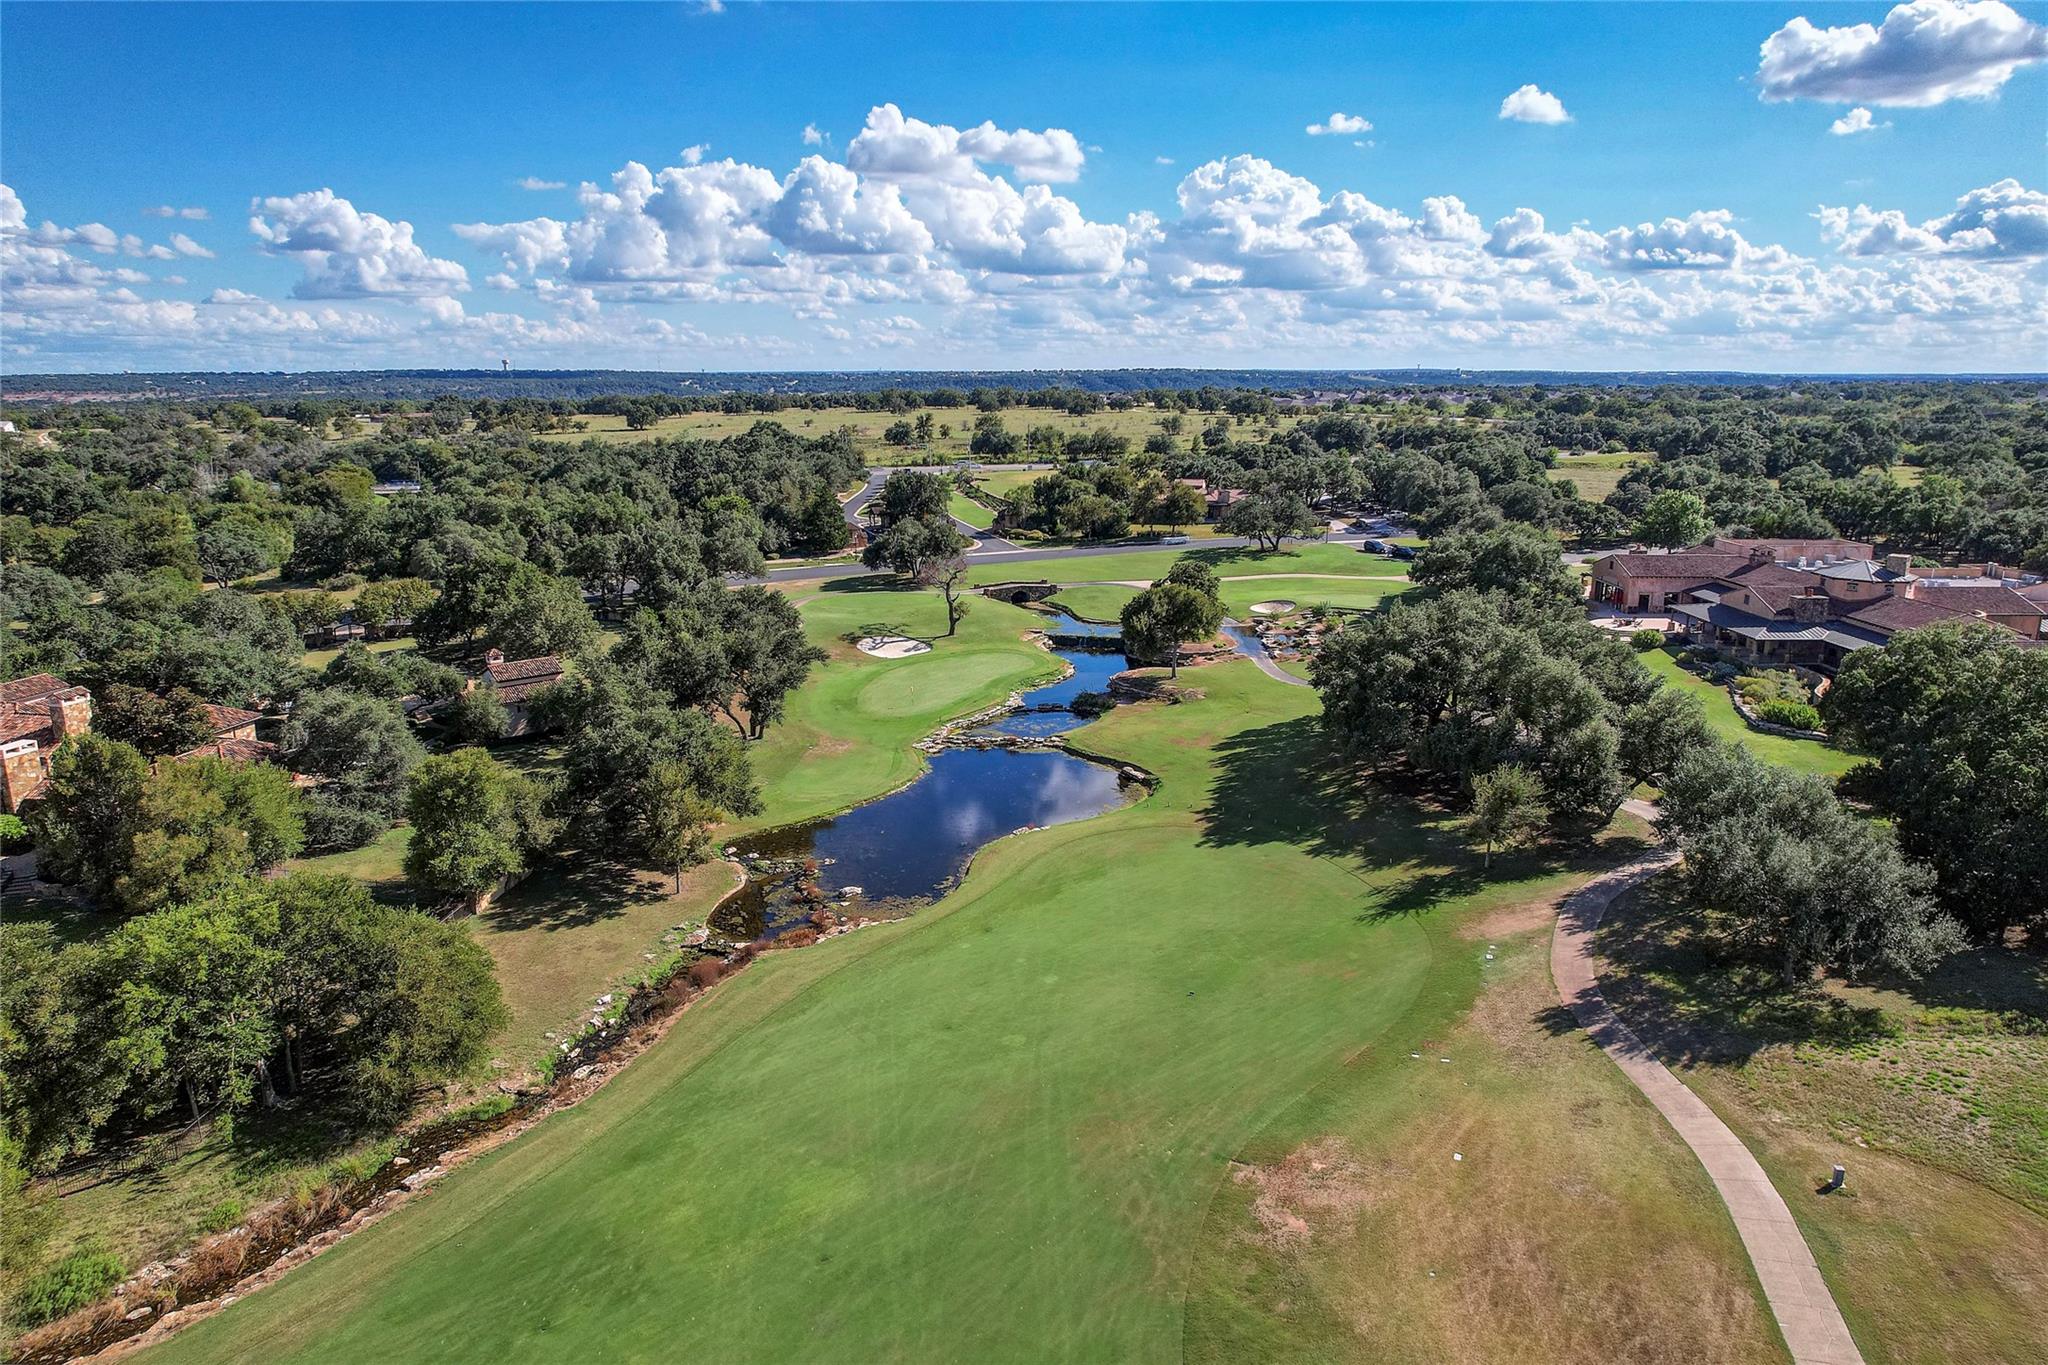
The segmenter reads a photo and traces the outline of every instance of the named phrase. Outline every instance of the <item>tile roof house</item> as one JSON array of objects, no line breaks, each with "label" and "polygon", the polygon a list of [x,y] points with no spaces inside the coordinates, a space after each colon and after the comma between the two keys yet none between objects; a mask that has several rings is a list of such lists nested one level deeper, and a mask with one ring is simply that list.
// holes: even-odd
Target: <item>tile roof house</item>
[{"label": "tile roof house", "polygon": [[0,808],[11,814],[19,811],[24,803],[37,797],[47,780],[50,756],[64,739],[91,730],[92,700],[86,688],[71,685],[56,676],[44,673],[0,684]]},{"label": "tile roof house", "polygon": [[176,758],[182,760],[212,757],[235,763],[272,762],[276,760],[277,745],[256,737],[256,728],[261,712],[208,703],[203,706],[214,732],[214,738],[206,743],[177,754]]},{"label": "tile roof house", "polygon": [[[481,686],[494,690],[507,710],[506,738],[519,737],[532,732],[531,702],[540,692],[564,680],[564,668],[559,656],[547,655],[521,660],[508,660],[500,649],[492,648],[485,653],[485,667],[482,674],[468,681],[464,691]],[[447,703],[436,703],[422,709],[427,715],[439,710]]]},{"label": "tile roof house", "polygon": [[1766,666],[1800,665],[1831,673],[1850,652],[1885,645],[1895,633],[1948,620],[1984,620],[2002,626],[2031,643],[2048,637],[2048,603],[2033,602],[1999,580],[1949,572],[1950,578],[1917,577],[1903,554],[1876,561],[1780,563],[1760,546],[1749,563],[1680,592],[1669,609],[1691,640]]},{"label": "tile roof house", "polygon": [[1591,564],[1591,599],[1625,611],[1660,612],[1677,603],[1691,587],[1744,567],[1760,556],[1787,563],[1801,559],[1847,561],[1869,558],[1873,548],[1867,543],[1837,539],[1753,540],[1715,536],[1700,544],[1671,552],[1625,551],[1602,556]]}]

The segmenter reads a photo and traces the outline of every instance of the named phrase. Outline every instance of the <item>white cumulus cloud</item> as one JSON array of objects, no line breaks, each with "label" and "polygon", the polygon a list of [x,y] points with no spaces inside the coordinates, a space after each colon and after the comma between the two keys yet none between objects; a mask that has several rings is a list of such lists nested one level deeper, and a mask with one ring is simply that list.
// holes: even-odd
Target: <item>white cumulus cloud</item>
[{"label": "white cumulus cloud", "polygon": [[1572,121],[1560,99],[1554,94],[1542,90],[1531,82],[1520,87],[1504,98],[1500,106],[1498,117],[1503,120],[1542,124],[1560,124]]},{"label": "white cumulus cloud", "polygon": [[1309,136],[1352,135],[1361,134],[1372,130],[1373,124],[1364,118],[1340,112],[1333,112],[1326,121],[1312,123],[1306,126],[1305,131]]},{"label": "white cumulus cloud", "polygon": [[173,232],[169,238],[170,245],[177,255],[194,258],[211,259],[215,257],[214,252],[189,236],[181,232]]},{"label": "white cumulus cloud", "polygon": [[514,182],[518,188],[529,191],[548,191],[566,188],[565,181],[550,180],[528,174]]},{"label": "white cumulus cloud", "polygon": [[813,123],[806,123],[801,135],[803,144],[807,146],[823,146],[829,142],[829,135],[820,129]]},{"label": "white cumulus cloud", "polygon": [[1851,256],[1944,255],[1989,258],[2033,258],[2048,256],[2048,193],[2028,189],[2015,179],[2007,178],[1961,195],[1953,212],[1915,224],[1897,209],[1878,210],[1860,203],[1852,207],[1822,207],[1816,213],[1824,238]]},{"label": "white cumulus cloud", "polygon": [[249,228],[269,253],[298,258],[306,271],[292,292],[300,299],[443,295],[468,287],[466,270],[457,262],[433,257],[415,243],[412,224],[357,210],[350,202],[325,188],[293,195],[261,198],[253,202]]},{"label": "white cumulus cloud", "polygon": [[163,218],[174,218],[198,221],[203,221],[209,218],[209,211],[203,207],[178,207],[170,205],[158,205],[145,208],[144,213],[148,216]]},{"label": "white cumulus cloud", "polygon": [[1890,127],[1889,122],[1881,123],[1875,122],[1869,108],[1857,106],[1832,122],[1828,131],[1835,136],[1849,136]]},{"label": "white cumulus cloud", "polygon": [[2048,29],[2027,20],[2000,0],[1916,0],[1893,8],[1881,23],[1819,28],[1803,17],[1796,17],[1763,41],[1757,77],[1761,97],[1769,102],[1801,99],[1907,107],[1933,106],[1958,98],[1984,98],[1996,93],[2023,65],[2048,60]]}]

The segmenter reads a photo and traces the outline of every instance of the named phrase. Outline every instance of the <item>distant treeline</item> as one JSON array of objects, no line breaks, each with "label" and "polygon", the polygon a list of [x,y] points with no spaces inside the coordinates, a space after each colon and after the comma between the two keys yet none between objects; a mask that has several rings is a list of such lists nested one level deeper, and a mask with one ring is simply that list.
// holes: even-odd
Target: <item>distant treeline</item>
[{"label": "distant treeline", "polygon": [[1473,371],[1419,369],[1259,370],[1149,369],[997,371],[685,372],[608,370],[406,370],[301,372],[175,372],[104,374],[25,374],[0,377],[0,398],[10,403],[101,401],[330,398],[357,401],[455,397],[587,400],[603,396],[830,398],[842,406],[854,396],[894,391],[951,392],[1004,389],[1027,393],[1066,388],[1107,395],[1161,390],[1238,389],[1277,394],[1394,389],[1400,390],[1551,386],[1610,388],[1678,386],[1784,388],[1826,384],[1879,385],[1897,382],[2041,382],[2042,376],[1804,376],[1714,372],[1625,371],[1580,373],[1549,370]]}]

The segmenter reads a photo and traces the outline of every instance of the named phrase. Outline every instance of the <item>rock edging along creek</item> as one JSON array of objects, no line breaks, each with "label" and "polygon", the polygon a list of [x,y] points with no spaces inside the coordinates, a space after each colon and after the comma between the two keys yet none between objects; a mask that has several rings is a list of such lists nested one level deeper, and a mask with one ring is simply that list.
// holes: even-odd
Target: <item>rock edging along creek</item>
[{"label": "rock edging along creek", "polygon": [[725,851],[748,870],[747,883],[712,911],[713,930],[735,939],[771,938],[811,923],[819,910],[859,911],[884,916],[907,914],[938,899],[956,885],[979,848],[1007,834],[1089,818],[1129,803],[1134,786],[1150,785],[1151,776],[1132,766],[1106,763],[1069,751],[1061,736],[1091,718],[1073,708],[1083,694],[1108,694],[1111,679],[1128,668],[1117,629],[1040,609],[1049,619],[1040,641],[1066,666],[1061,679],[1011,695],[1004,703],[947,724],[917,746],[931,757],[926,772],[902,788],[833,816],[763,832],[737,841]]}]

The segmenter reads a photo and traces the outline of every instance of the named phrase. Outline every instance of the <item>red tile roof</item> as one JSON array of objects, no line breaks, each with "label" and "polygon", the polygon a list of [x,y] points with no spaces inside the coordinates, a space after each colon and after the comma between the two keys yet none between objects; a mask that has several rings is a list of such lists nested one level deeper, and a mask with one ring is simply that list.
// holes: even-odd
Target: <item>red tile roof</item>
[{"label": "red tile roof", "polygon": [[267,762],[273,759],[277,751],[276,745],[266,741],[232,738],[218,740],[175,755],[180,761],[204,758],[217,758],[233,763]]},{"label": "red tile roof", "polygon": [[218,735],[253,724],[261,719],[261,713],[256,711],[209,703],[203,705],[209,723]]},{"label": "red tile roof", "polygon": [[562,663],[557,656],[541,656],[531,659],[498,662],[487,667],[483,675],[484,682],[496,689],[501,700],[508,702],[522,701],[539,691],[560,681],[563,673]]},{"label": "red tile roof", "polygon": [[57,693],[69,690],[69,685],[55,675],[41,673],[0,684],[0,706],[13,706],[42,699]]},{"label": "red tile roof", "polygon": [[1966,616],[1965,612],[1928,602],[1892,594],[1865,606],[1848,616],[1847,620],[1888,634]]},{"label": "red tile roof", "polygon": [[1611,561],[1621,570],[1635,577],[1668,578],[1695,578],[1702,582],[1721,576],[1748,563],[1746,555],[1708,551],[1681,551],[1672,553],[1620,552],[1605,557],[1602,562]]},{"label": "red tile roof", "polygon": [[1914,599],[1968,613],[1981,612],[1987,615],[2002,616],[2037,616],[2048,610],[2042,603],[2031,601],[2012,589],[2002,586],[1947,586],[1932,584],[1921,584],[1914,589]]},{"label": "red tile roof", "polygon": [[1787,610],[1793,598],[1809,592],[1820,591],[1825,582],[1819,574],[1790,568],[1772,561],[1746,565],[1741,568],[1720,576],[1721,580],[1745,588],[1775,613]]}]

